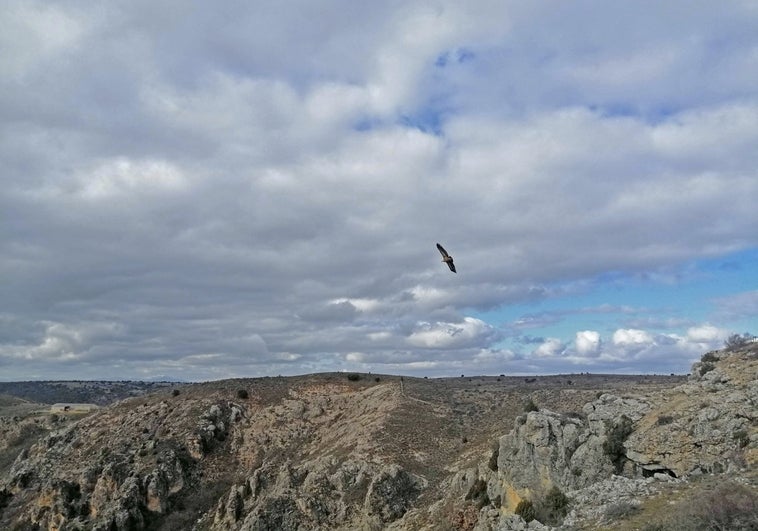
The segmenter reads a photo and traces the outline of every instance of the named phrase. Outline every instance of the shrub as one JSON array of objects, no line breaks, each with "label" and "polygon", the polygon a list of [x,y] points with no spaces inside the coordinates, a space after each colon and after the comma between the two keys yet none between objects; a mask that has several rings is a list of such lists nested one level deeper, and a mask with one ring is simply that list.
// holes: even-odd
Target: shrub
[{"label": "shrub", "polygon": [[607,430],[607,437],[603,444],[604,453],[609,457],[614,465],[617,474],[622,471],[625,455],[625,449],[623,445],[626,440],[633,430],[631,419],[625,415],[621,415],[617,422],[612,424],[608,423],[606,426]]},{"label": "shrub", "polygon": [[471,500],[476,502],[479,509],[490,503],[490,501],[487,492],[487,485],[483,478],[478,478],[469,490],[466,496],[466,500]]},{"label": "shrub", "polygon": [[524,412],[528,413],[529,412],[535,411],[539,411],[539,408],[531,398],[529,398],[524,404]]},{"label": "shrub", "polygon": [[731,481],[727,481],[720,484],[713,490],[694,494],[683,500],[674,508],[668,519],[659,528],[645,528],[649,531],[658,530],[688,530],[692,529],[715,530],[758,530],[758,494],[750,487]]},{"label": "shrub", "polygon": [[750,440],[749,436],[746,430],[742,429],[734,432],[733,434],[733,438],[738,444],[739,448],[745,448],[749,444]]},{"label": "shrub", "polygon": [[518,504],[515,509],[515,514],[519,515],[525,522],[530,522],[536,518],[536,512],[533,503],[527,499],[522,499]]},{"label": "shrub", "polygon": [[699,375],[702,376],[708,372],[709,372],[715,369],[715,364],[710,362],[705,361],[707,362],[702,362],[700,365],[699,371]]},{"label": "shrub", "polygon": [[660,426],[667,425],[672,423],[674,419],[673,416],[667,415],[663,415],[658,417],[656,421],[656,425]]},{"label": "shrub", "polygon": [[379,377],[375,377],[374,381],[377,383],[379,383],[381,380],[381,378]]},{"label": "shrub", "polygon": [[708,352],[701,357],[701,362],[707,362],[711,363],[716,362],[719,360],[718,356],[714,352],[710,351],[712,352]]},{"label": "shrub", "polygon": [[627,518],[639,511],[639,507],[636,505],[627,501],[620,501],[610,505],[605,509],[604,514],[605,519],[609,521],[615,521]]},{"label": "shrub", "polygon": [[247,390],[245,389],[241,389],[237,390],[236,395],[238,399],[247,399],[249,398],[249,394]]},{"label": "shrub", "polygon": [[542,499],[539,500],[535,507],[535,518],[544,524],[557,526],[561,524],[568,511],[569,500],[565,495],[557,486],[553,486]]},{"label": "shrub", "polygon": [[350,381],[358,381],[362,378],[361,377],[359,374],[355,373],[350,373],[352,374],[348,374],[347,379]]},{"label": "shrub", "polygon": [[725,343],[725,347],[729,350],[738,348],[746,344],[756,337],[749,333],[742,334],[744,335],[737,334],[733,334],[726,339]]},{"label": "shrub", "polygon": [[499,444],[496,443],[493,448],[493,450],[488,462],[488,467],[493,471],[498,471],[498,463],[497,465],[499,454]]},{"label": "shrub", "polygon": [[180,394],[180,390],[178,389],[173,389],[172,392],[172,396],[175,397],[179,395]]}]

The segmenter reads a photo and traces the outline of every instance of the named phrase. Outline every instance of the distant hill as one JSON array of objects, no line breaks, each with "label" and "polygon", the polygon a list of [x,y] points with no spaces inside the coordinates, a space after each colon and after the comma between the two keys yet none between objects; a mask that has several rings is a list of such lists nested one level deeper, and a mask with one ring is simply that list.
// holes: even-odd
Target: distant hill
[{"label": "distant hill", "polygon": [[61,402],[82,403],[94,403],[102,406],[130,397],[139,396],[177,385],[178,383],[164,382],[118,381],[27,381],[23,382],[0,382],[0,395],[6,395],[37,403],[50,404]]}]

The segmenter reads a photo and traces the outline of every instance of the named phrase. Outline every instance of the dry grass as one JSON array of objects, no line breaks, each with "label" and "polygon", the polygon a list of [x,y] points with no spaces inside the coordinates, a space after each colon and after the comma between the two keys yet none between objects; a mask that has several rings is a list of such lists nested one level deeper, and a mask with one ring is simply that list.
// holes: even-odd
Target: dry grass
[{"label": "dry grass", "polygon": [[713,531],[758,531],[758,492],[754,486],[745,485],[719,476],[709,476],[684,485],[674,485],[657,496],[645,500],[635,509],[627,511],[612,509],[603,526],[591,527],[600,531],[690,531],[694,530]]}]

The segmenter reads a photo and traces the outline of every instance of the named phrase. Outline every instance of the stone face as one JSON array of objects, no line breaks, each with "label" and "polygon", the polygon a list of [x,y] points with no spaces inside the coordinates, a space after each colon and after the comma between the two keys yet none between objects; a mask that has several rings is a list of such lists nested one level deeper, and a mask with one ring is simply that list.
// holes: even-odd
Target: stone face
[{"label": "stone face", "polygon": [[[500,439],[498,466],[498,479],[519,495],[508,497],[510,511],[520,499],[545,491],[554,485],[564,490],[588,485],[608,476],[613,471],[613,466],[603,447],[606,437],[606,422],[625,411],[623,405],[629,403],[610,395],[604,395],[597,402],[586,405],[584,411],[589,411],[588,420],[575,417],[570,417],[546,410],[531,412],[517,419],[513,431]],[[633,403],[633,410],[637,410],[637,403]]]},{"label": "stone face", "polygon": [[[736,470],[741,466],[755,466],[758,417],[758,356],[751,352],[746,355],[720,356],[702,374],[697,363],[689,382],[668,392],[646,397],[604,394],[582,408],[586,419],[571,418],[546,410],[532,412],[517,418],[512,431],[499,439],[497,472],[487,478],[487,492],[500,494],[501,512],[494,513],[488,507],[482,508],[476,529],[523,529],[513,516],[508,516],[522,499],[537,500],[554,485],[569,494],[574,508],[564,523],[570,526],[586,520],[598,521],[606,508],[618,502],[637,503],[638,498],[653,495],[659,490],[657,485],[678,481],[690,474]],[[624,416],[629,419],[631,430],[613,449],[608,440],[614,437],[613,429]],[[472,474],[469,470],[454,477],[452,485],[460,489],[472,485]],[[616,475],[609,452],[617,450],[625,477]],[[477,477],[487,477],[480,465]]]}]

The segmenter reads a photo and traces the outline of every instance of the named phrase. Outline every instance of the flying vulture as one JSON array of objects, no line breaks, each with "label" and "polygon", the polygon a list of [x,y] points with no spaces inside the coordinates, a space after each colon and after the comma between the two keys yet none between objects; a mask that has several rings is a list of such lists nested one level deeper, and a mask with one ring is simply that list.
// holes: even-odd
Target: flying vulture
[{"label": "flying vulture", "polygon": [[446,263],[451,271],[456,274],[456,269],[454,264],[453,259],[441,245],[438,243],[436,243],[437,248],[442,255],[442,262]]}]

